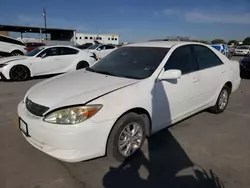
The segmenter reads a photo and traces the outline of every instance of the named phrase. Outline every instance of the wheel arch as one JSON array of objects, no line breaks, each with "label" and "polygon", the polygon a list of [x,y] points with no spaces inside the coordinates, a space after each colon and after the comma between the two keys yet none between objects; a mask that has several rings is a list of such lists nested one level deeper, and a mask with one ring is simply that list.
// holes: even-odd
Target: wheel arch
[{"label": "wheel arch", "polygon": [[14,52],[18,52],[22,55],[24,55],[24,54],[21,50],[17,49],[13,49],[10,53],[11,54]]},{"label": "wheel arch", "polygon": [[146,127],[145,126],[146,131],[146,135],[148,138],[151,134],[152,126],[152,120],[150,115],[148,111],[145,109],[141,107],[134,107],[136,108],[131,108],[133,109],[128,110],[119,116],[114,123],[109,133],[108,137],[106,141],[106,145],[105,154],[107,154],[108,142],[109,139],[112,131],[115,125],[120,118],[127,114],[132,112],[140,115],[144,115],[144,116]]},{"label": "wheel arch", "polygon": [[32,72],[30,68],[27,66],[23,64],[15,64],[17,65],[13,65],[13,66],[9,68],[9,72],[8,75],[10,79],[10,73],[12,69],[13,68],[17,66],[22,66],[26,68],[29,72],[30,78],[32,76]]},{"label": "wheel arch", "polygon": [[87,61],[85,60],[81,60],[76,63],[76,68],[78,71],[78,66],[81,64],[87,64],[88,66],[87,67],[91,66],[89,65],[91,64]]},{"label": "wheel arch", "polygon": [[232,82],[230,81],[229,81],[224,84],[230,88],[230,94],[232,90]]}]

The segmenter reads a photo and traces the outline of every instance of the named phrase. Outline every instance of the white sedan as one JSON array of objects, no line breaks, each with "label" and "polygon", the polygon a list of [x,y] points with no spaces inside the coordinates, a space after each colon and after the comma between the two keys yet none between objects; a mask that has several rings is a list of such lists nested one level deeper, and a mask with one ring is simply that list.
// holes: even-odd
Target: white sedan
[{"label": "white sedan", "polygon": [[95,44],[90,46],[86,49],[83,50],[86,51],[90,52],[95,53],[98,58],[100,59],[104,57],[113,51],[117,49],[117,47],[113,45],[107,44]]},{"label": "white sedan", "polygon": [[39,47],[27,53],[26,56],[10,57],[0,59],[0,79],[4,79],[18,81],[22,81],[30,78],[30,77],[43,75],[63,73],[67,72],[71,72],[78,69],[85,68],[93,64],[97,59],[94,53],[87,52],[83,51],[77,48],[69,46],[50,46],[48,47]]},{"label": "white sedan", "polygon": [[38,149],[58,159],[69,162],[76,162],[107,155],[121,161],[134,154],[142,145],[146,137],[154,133],[205,109],[209,109],[214,113],[221,113],[226,109],[230,94],[238,89],[241,81],[238,62],[230,60],[218,51],[210,46],[198,43],[188,42],[169,41],[165,42],[152,42],[132,44],[120,48],[85,70],[59,76],[39,83],[30,89],[18,106],[19,123],[21,132],[27,141]]}]

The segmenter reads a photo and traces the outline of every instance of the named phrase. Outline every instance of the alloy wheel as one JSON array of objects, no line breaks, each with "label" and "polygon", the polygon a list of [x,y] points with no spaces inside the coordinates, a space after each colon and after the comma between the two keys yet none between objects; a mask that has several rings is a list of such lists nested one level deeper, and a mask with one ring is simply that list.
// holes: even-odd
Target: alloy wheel
[{"label": "alloy wheel", "polygon": [[18,81],[22,81],[27,79],[29,75],[29,73],[27,69],[25,67],[21,66],[15,66],[17,67],[13,67],[10,73],[10,78],[13,80]]},{"label": "alloy wheel", "polygon": [[119,151],[123,156],[127,157],[133,154],[141,145],[143,137],[143,130],[140,124],[139,124],[135,122],[131,123],[126,126],[125,127],[120,134],[119,138],[118,139],[118,147]]},{"label": "alloy wheel", "polygon": [[219,103],[219,107],[221,110],[225,109],[226,106],[228,102],[228,91],[226,89],[222,90],[222,91],[219,98],[219,102],[218,105]]}]

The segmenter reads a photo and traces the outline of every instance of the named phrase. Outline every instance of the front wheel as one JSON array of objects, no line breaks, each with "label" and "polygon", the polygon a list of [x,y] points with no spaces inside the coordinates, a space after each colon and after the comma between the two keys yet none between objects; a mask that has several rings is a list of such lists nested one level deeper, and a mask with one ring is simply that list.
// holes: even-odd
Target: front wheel
[{"label": "front wheel", "polygon": [[230,89],[226,84],[222,89],[219,95],[216,103],[215,106],[214,106],[211,108],[210,109],[211,112],[217,114],[222,113],[226,108],[228,104],[230,93]]},{"label": "front wheel", "polygon": [[107,152],[107,156],[110,158],[114,158],[119,161],[123,161],[127,158],[135,154],[136,151],[140,149],[143,144],[146,137],[145,130],[145,121],[142,115],[141,115],[134,113],[128,113],[120,118],[116,123],[113,128],[110,135],[108,142]]},{"label": "front wheel", "polygon": [[12,67],[9,74],[11,80],[14,81],[22,81],[26,80],[30,78],[30,72],[28,68],[22,65],[17,65],[13,67]]}]

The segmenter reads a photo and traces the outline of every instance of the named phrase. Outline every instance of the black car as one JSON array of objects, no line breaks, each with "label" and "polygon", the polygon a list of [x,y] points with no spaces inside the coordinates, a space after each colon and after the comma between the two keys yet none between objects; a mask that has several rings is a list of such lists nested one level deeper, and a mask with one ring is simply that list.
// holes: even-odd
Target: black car
[{"label": "black car", "polygon": [[240,61],[240,68],[241,76],[244,77],[250,77],[250,56],[248,56],[244,58]]}]

